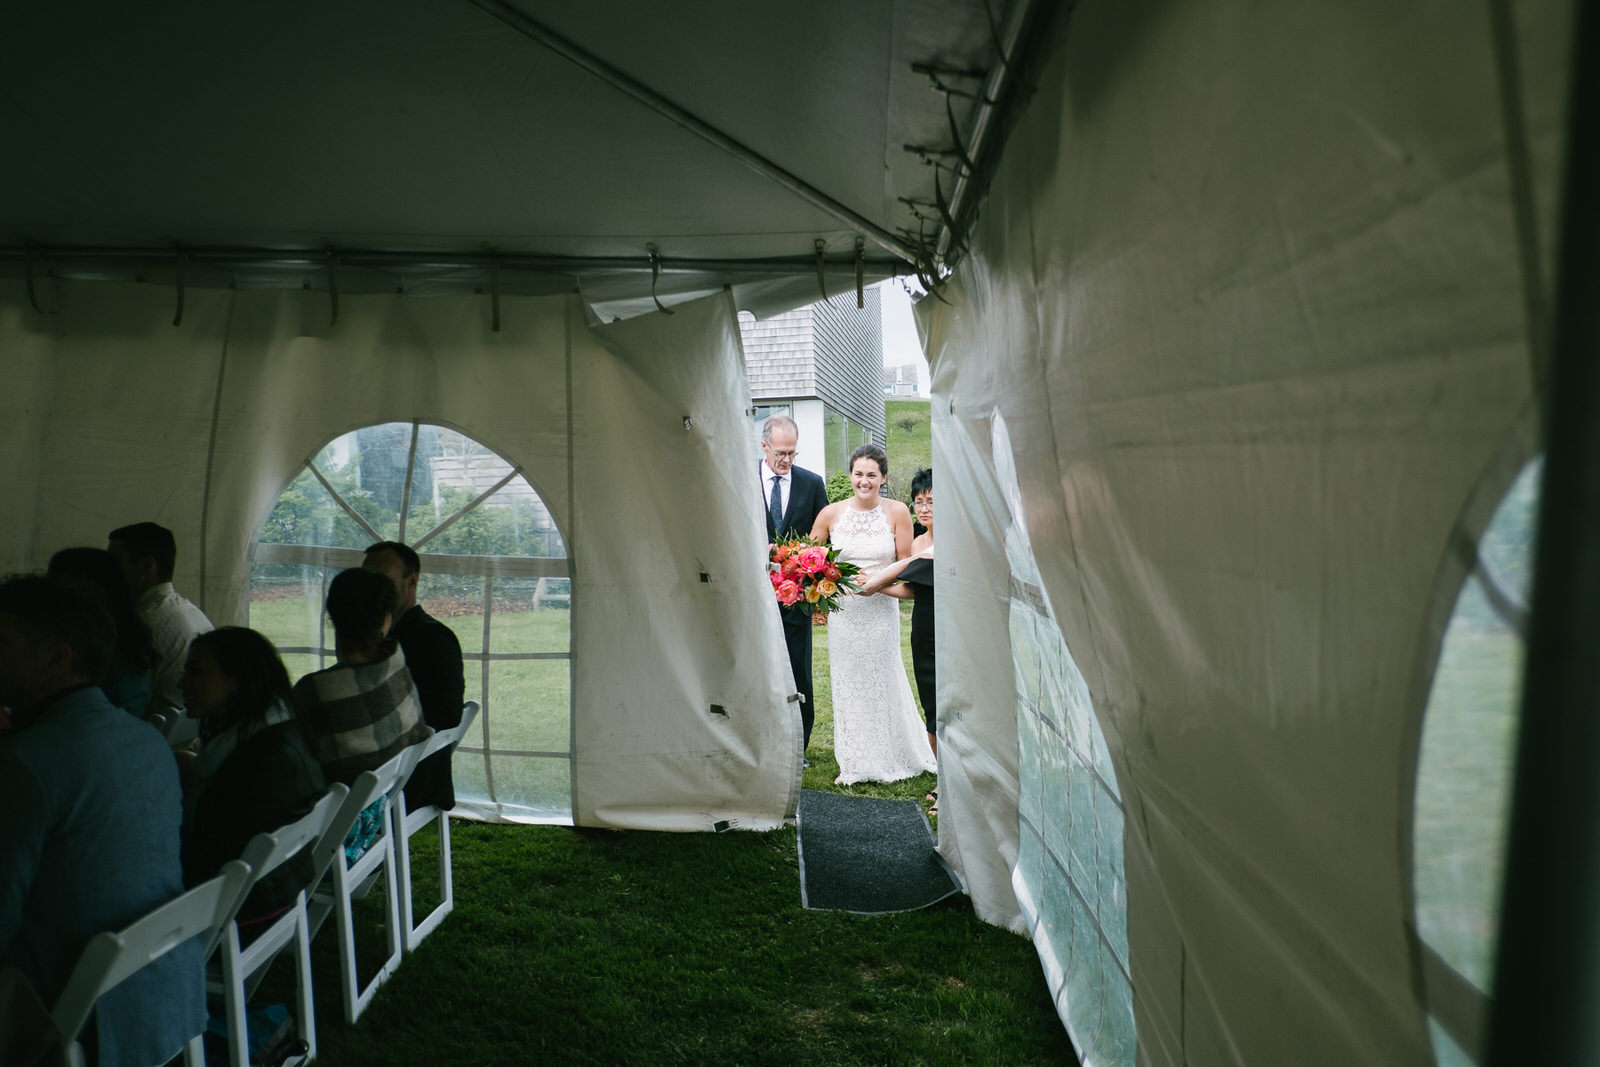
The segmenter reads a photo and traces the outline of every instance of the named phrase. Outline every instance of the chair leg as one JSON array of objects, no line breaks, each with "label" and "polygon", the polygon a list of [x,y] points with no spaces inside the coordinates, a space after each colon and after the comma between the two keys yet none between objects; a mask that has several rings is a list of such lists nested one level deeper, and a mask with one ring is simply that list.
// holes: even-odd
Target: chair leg
[{"label": "chair leg", "polygon": [[297,984],[299,1014],[298,1025],[299,1032],[307,1047],[307,1060],[316,1059],[317,1046],[311,966],[310,943],[308,924],[303,908],[296,925]]},{"label": "chair leg", "polygon": [[391,829],[394,835],[395,847],[398,851],[396,870],[400,911],[403,921],[402,931],[404,946],[407,951],[413,950],[421,938],[415,935],[414,918],[413,890],[409,836],[404,825],[406,817],[405,806],[402,802],[393,807],[394,817]]},{"label": "chair leg", "polygon": [[206,1063],[204,1048],[204,1035],[203,1033],[192,1038],[185,1046],[183,1056],[185,1067],[205,1067]]},{"label": "chair leg", "polygon": [[224,1002],[231,1064],[237,1067],[249,1064],[248,1046],[247,997],[241,965],[239,937],[237,926],[231,923],[220,950],[222,976],[224,987]]},{"label": "chair leg", "polygon": [[453,909],[453,878],[450,835],[450,818],[448,812],[442,810],[438,816],[439,854],[439,873],[442,898],[442,908],[441,919]]},{"label": "chair leg", "polygon": [[360,1014],[358,977],[356,965],[351,897],[342,884],[343,879],[336,879],[334,899],[336,933],[340,944],[342,991],[346,1021],[353,1025]]}]

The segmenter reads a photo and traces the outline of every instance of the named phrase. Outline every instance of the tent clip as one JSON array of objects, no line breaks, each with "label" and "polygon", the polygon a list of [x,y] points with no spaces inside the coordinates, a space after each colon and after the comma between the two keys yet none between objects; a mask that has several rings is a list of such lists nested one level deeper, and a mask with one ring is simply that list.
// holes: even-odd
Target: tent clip
[{"label": "tent clip", "polygon": [[498,257],[492,257],[490,262],[491,268],[490,278],[491,302],[491,331],[497,333],[501,331],[500,299],[500,265]]},{"label": "tent clip", "polygon": [[864,309],[864,238],[859,236],[855,240],[855,273],[857,300],[857,309]]},{"label": "tent clip", "polygon": [[182,321],[184,309],[185,287],[185,267],[188,256],[179,247],[176,251],[175,283],[176,295],[175,313],[172,323],[172,327],[179,327]]},{"label": "tent clip", "polygon": [[815,239],[814,244],[816,269],[818,282],[823,301],[831,303],[826,287],[825,276],[825,263],[824,259],[826,246],[824,239]]},{"label": "tent clip", "polygon": [[42,313],[36,298],[34,279],[33,266],[37,253],[33,245],[27,245],[24,263],[24,271],[27,294],[30,305],[34,311]]},{"label": "tent clip", "polygon": [[338,292],[335,271],[337,260],[333,246],[329,245],[325,247],[326,255],[327,284],[330,300],[330,327],[336,324],[338,313]]},{"label": "tent clip", "polygon": [[[662,267],[662,261],[657,244],[650,243],[645,246],[649,254],[652,273],[652,298],[658,310],[665,314],[670,315],[674,314],[673,310],[664,305],[657,296],[656,290]],[[688,421],[686,416],[686,427]]]},{"label": "tent clip", "polygon": [[683,429],[687,431],[693,429],[693,422],[691,416],[685,414],[682,418]]}]

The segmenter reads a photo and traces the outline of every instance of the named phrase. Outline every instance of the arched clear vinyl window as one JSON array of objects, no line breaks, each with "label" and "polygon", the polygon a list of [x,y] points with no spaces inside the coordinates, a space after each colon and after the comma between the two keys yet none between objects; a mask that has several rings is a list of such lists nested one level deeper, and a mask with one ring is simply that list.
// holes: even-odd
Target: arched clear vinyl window
[{"label": "arched clear vinyl window", "polygon": [[423,563],[418,597],[425,610],[454,629],[463,649],[467,700],[479,702],[482,710],[452,763],[459,810],[485,817],[532,821],[571,822],[570,584],[565,541],[539,495],[520,470],[483,445],[446,426],[414,422],[381,424],[346,433],[319,449],[280,496],[261,529],[252,559],[250,623],[276,643],[293,678],[334,664],[333,635],[323,610],[327,584],[340,569],[360,565],[365,547],[378,540],[401,540],[417,550]]},{"label": "arched clear vinyl window", "polygon": [[1454,595],[1424,711],[1414,809],[1413,864],[1416,922],[1436,1059],[1444,1067],[1481,1063],[1498,929],[1499,904],[1526,639],[1536,516],[1541,484],[1542,458],[1526,463],[1502,495],[1482,531],[1458,530],[1459,567],[1448,580]]}]

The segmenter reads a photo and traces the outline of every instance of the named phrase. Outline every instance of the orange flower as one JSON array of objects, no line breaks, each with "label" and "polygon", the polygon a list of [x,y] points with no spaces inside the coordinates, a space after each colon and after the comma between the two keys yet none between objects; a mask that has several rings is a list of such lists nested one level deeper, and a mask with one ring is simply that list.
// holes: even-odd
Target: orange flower
[{"label": "orange flower", "polygon": [[819,590],[822,597],[831,597],[835,595],[837,591],[837,586],[834,580],[824,579],[816,584],[815,588]]}]

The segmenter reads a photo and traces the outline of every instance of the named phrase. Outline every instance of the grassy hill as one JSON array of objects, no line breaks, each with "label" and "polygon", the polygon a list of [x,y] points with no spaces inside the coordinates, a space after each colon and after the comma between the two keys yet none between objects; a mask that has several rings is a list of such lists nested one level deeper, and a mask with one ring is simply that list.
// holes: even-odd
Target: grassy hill
[{"label": "grassy hill", "polygon": [[885,416],[890,475],[884,494],[903,502],[908,499],[910,478],[918,470],[932,465],[930,402],[927,398],[902,398],[885,399]]}]

